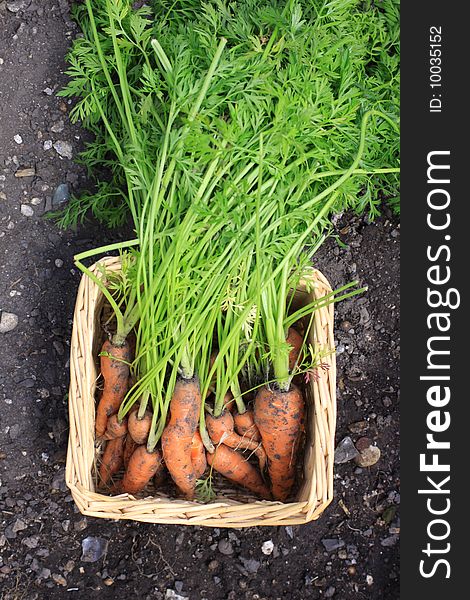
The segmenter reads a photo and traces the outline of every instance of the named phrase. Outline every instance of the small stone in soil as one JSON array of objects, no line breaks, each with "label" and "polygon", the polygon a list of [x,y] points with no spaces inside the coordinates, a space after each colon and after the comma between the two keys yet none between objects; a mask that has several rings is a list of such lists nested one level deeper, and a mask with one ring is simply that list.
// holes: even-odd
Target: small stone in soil
[{"label": "small stone in soil", "polygon": [[45,140],[43,144],[43,149],[46,151],[50,150],[52,148],[53,144],[52,140]]},{"label": "small stone in soil", "polygon": [[354,444],[351,438],[347,436],[339,443],[335,450],[334,459],[335,464],[342,464],[347,462],[353,459],[359,455],[359,453]]},{"label": "small stone in soil", "polygon": [[57,584],[65,587],[67,585],[67,581],[66,580],[62,575],[58,574],[54,574],[53,573],[52,578]]},{"label": "small stone in soil", "polygon": [[321,540],[322,543],[324,547],[327,552],[332,552],[340,548],[344,547],[345,543],[343,540],[339,539],[328,539],[326,538]]},{"label": "small stone in soil", "polygon": [[13,330],[17,327],[18,323],[18,317],[16,314],[4,311],[0,311],[0,333],[6,333]]},{"label": "small stone in soil", "polygon": [[35,173],[35,168],[31,167],[27,167],[29,168],[20,169],[15,172],[15,177],[20,178],[31,177],[35,176],[36,172]]},{"label": "small stone in soil", "polygon": [[361,467],[368,467],[372,466],[377,463],[380,458],[381,454],[380,449],[376,446],[370,446],[362,450],[361,450],[360,454],[354,459],[357,465]]},{"label": "small stone in soil", "polygon": [[31,217],[34,215],[34,211],[32,207],[28,205],[24,204],[22,204],[21,207],[21,214],[23,214],[23,216],[30,217]]},{"label": "small stone in soil", "polygon": [[261,549],[263,554],[266,555],[271,555],[274,549],[274,545],[271,539],[263,543]]},{"label": "small stone in soil", "polygon": [[218,542],[218,549],[221,554],[228,555],[232,555],[234,551],[233,552],[233,547],[231,543],[226,539],[223,539]]},{"label": "small stone in soil", "polygon": [[51,131],[54,133],[61,133],[64,129],[64,121],[62,120],[60,120],[54,124],[51,128]]},{"label": "small stone in soil", "polygon": [[27,8],[30,4],[30,0],[12,0],[6,4],[8,10],[13,13],[16,13]]},{"label": "small stone in soil", "polygon": [[13,139],[14,139],[15,143],[18,143],[16,144],[20,145],[24,142],[23,141],[22,137],[18,134],[16,134]]},{"label": "small stone in soil", "polygon": [[73,156],[72,151],[72,146],[70,142],[62,140],[59,140],[53,144],[53,146],[57,153],[62,157],[67,158],[71,160]]},{"label": "small stone in soil", "polygon": [[260,562],[253,559],[245,559],[244,557],[240,557],[240,560],[242,563],[247,572],[252,574],[256,574],[259,568],[261,563]]},{"label": "small stone in soil", "polygon": [[70,195],[69,187],[67,183],[63,183],[58,186],[55,191],[52,200],[52,207],[56,207],[69,201]]},{"label": "small stone in soil", "polygon": [[82,540],[82,554],[81,558],[82,562],[96,562],[106,554],[108,546],[108,541],[102,538],[90,536]]},{"label": "small stone in soil", "polygon": [[15,533],[19,533],[18,532],[26,529],[27,528],[27,524],[21,519],[17,519],[13,525],[12,527],[12,531]]},{"label": "small stone in soil", "polygon": [[324,594],[324,598],[332,598],[335,594],[336,589],[332,586],[328,587]]},{"label": "small stone in soil", "polygon": [[367,421],[357,421],[359,422],[352,423],[348,426],[348,430],[352,433],[357,434],[361,434],[367,431],[369,427],[369,425]]},{"label": "small stone in soil", "polygon": [[395,546],[399,539],[397,535],[393,535],[381,540],[381,545],[384,547],[391,547]]}]

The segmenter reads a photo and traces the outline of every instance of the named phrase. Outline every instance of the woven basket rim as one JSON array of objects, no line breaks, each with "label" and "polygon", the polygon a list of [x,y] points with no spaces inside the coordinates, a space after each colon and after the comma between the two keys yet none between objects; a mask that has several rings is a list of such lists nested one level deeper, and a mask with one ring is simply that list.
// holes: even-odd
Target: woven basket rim
[{"label": "woven basket rim", "polygon": [[[235,528],[265,525],[298,525],[317,519],[333,499],[333,464],[336,417],[336,359],[334,351],[333,323],[334,312],[332,303],[316,311],[310,341],[328,348],[332,351],[325,359],[328,368],[320,372],[309,385],[308,397],[310,417],[308,421],[310,442],[306,446],[304,461],[304,479],[296,501],[285,503],[261,500],[243,502],[226,498],[217,498],[206,505],[196,501],[154,497],[136,498],[131,495],[108,496],[94,491],[93,473],[96,457],[94,434],[95,387],[97,376],[94,354],[97,328],[97,313],[101,305],[102,295],[97,285],[84,274],[78,289],[73,322],[70,357],[69,417],[70,426],[66,466],[66,482],[81,514],[102,518],[123,519],[164,524],[177,524]],[[320,297],[332,291],[328,281],[320,271],[312,267],[309,274],[299,286],[296,295],[301,303],[304,297]],[[101,259],[90,268],[97,275],[102,277],[102,265],[109,271],[120,270],[120,257],[110,256]]]}]

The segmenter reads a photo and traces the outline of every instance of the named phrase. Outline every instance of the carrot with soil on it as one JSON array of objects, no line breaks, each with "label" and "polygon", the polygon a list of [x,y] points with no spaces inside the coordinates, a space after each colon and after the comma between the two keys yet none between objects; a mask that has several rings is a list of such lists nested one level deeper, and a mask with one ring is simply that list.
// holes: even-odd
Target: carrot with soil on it
[{"label": "carrot with soil on it", "polygon": [[256,397],[254,412],[255,422],[259,430],[268,460],[268,472],[271,480],[273,497],[277,500],[284,501],[288,498],[294,485],[296,456],[300,440],[304,417],[304,400],[300,391],[297,387],[292,385],[288,391],[274,390],[264,387],[260,389]]},{"label": "carrot with soil on it", "polygon": [[236,412],[233,416],[234,421],[235,431],[242,437],[255,442],[261,442],[261,436],[254,420],[254,413],[252,409],[247,409],[244,413],[240,413]]},{"label": "carrot with soil on it", "polygon": [[194,497],[197,478],[192,460],[192,451],[193,439],[198,429],[201,404],[201,396],[198,378],[194,377],[187,379],[180,377],[176,382],[170,404],[170,420],[163,432],[161,441],[164,460],[173,480],[179,489],[190,499]]},{"label": "carrot with soil on it", "polygon": [[140,411],[134,410],[129,414],[128,421],[128,427],[129,433],[134,441],[138,444],[146,444],[152,424],[152,412],[148,410],[145,411],[142,417],[140,417]]},{"label": "carrot with soil on it", "polygon": [[108,417],[106,432],[105,430],[104,439],[111,440],[126,435],[128,430],[128,426],[127,419],[124,419],[120,422],[117,413]]},{"label": "carrot with soil on it", "polygon": [[162,454],[158,448],[149,453],[145,445],[141,445],[136,448],[131,456],[120,487],[122,491],[131,494],[135,494],[141,492],[149,482],[159,471],[164,469]]},{"label": "carrot with soil on it", "polygon": [[125,439],[124,450],[124,454],[123,458],[124,462],[124,467],[126,470],[130,460],[130,459],[133,453],[138,446],[138,445],[132,438],[129,434],[127,434]]},{"label": "carrot with soil on it", "polygon": [[206,424],[209,435],[214,444],[222,443],[231,448],[238,449],[251,450],[257,456],[261,471],[263,471],[266,463],[266,454],[261,444],[237,434],[234,430],[234,419],[232,415],[229,411],[225,411],[219,417],[215,417],[209,414],[206,417]]},{"label": "carrot with soil on it", "polygon": [[196,478],[197,480],[202,476],[206,469],[207,465],[206,455],[205,448],[200,434],[197,430],[192,439],[191,452],[191,459]]},{"label": "carrot with soil on it", "polygon": [[130,351],[129,344],[125,341],[120,345],[114,345],[111,341],[106,340],[101,348],[100,357],[100,363],[101,371],[104,381],[104,385],[103,392],[97,407],[95,427],[97,437],[103,436],[106,430],[108,418],[113,414],[117,413],[128,389]]},{"label": "carrot with soil on it", "polygon": [[209,465],[228,479],[241,486],[251,491],[264,499],[270,499],[271,495],[260,474],[257,469],[244,458],[242,454],[224,444],[220,444],[213,454],[207,453],[207,460]]},{"label": "carrot with soil on it", "polygon": [[100,488],[108,485],[112,478],[123,466],[124,445],[125,439],[123,436],[112,439],[107,442],[103,455],[99,471],[100,479]]}]

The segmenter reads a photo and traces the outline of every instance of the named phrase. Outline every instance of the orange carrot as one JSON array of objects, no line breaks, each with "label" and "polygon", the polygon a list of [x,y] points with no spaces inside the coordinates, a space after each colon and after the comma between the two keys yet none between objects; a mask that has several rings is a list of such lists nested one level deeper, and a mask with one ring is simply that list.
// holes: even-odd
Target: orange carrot
[{"label": "orange carrot", "polygon": [[121,436],[108,441],[103,454],[99,472],[100,476],[100,486],[102,487],[107,485],[115,474],[122,468],[123,464],[124,440],[124,436]]},{"label": "orange carrot", "polygon": [[261,471],[264,469],[266,462],[266,453],[260,444],[247,438],[241,436],[234,432],[234,419],[230,412],[226,411],[218,417],[214,417],[209,414],[206,417],[206,422],[207,430],[211,439],[214,444],[222,443],[229,447],[236,449],[244,449],[251,450],[258,458]]},{"label": "orange carrot", "polygon": [[266,387],[261,388],[258,392],[255,401],[254,414],[255,422],[259,430],[268,459],[268,470],[271,480],[273,497],[277,500],[285,501],[291,492],[295,478],[295,463],[304,417],[304,401],[300,390],[292,385],[290,390],[286,392],[271,390]]},{"label": "orange carrot", "polygon": [[235,401],[231,392],[227,392],[223,399],[224,409],[229,410],[227,411],[233,412],[236,405]]},{"label": "orange carrot", "polygon": [[142,418],[138,418],[138,410],[134,410],[129,414],[128,421],[128,425],[129,433],[133,439],[137,444],[143,444],[147,442],[148,436],[150,431],[152,420],[152,411],[146,410]]},{"label": "orange carrot", "polygon": [[149,482],[152,477],[163,467],[163,459],[161,451],[156,449],[152,452],[148,452],[145,445],[141,445],[135,449],[131,457],[123,478],[121,487],[122,491],[131,494],[135,494],[141,492]]},{"label": "orange carrot", "polygon": [[120,423],[117,413],[109,417],[107,423],[107,428],[105,433],[104,438],[109,440],[126,435],[128,426],[127,419],[123,419]]},{"label": "orange carrot", "polygon": [[108,354],[100,357],[101,373],[104,380],[104,387],[102,395],[97,407],[95,427],[97,437],[102,437],[106,430],[108,417],[118,412],[122,401],[128,389],[129,369],[128,363],[130,360],[130,350],[127,341],[121,346],[115,346],[109,341],[105,341],[100,351]]},{"label": "orange carrot", "polygon": [[292,370],[295,366],[301,359],[301,351],[303,344],[303,338],[293,327],[289,327],[288,334],[286,340],[291,347],[289,355],[289,370]]},{"label": "orange carrot", "polygon": [[223,444],[219,444],[213,454],[207,453],[207,462],[217,471],[232,481],[255,493],[265,499],[269,499],[271,496],[269,491],[256,468],[252,465],[238,452],[228,447]]},{"label": "orange carrot", "polygon": [[130,460],[130,459],[133,453],[137,447],[138,445],[132,438],[128,433],[126,437],[124,449],[124,467],[126,470]]},{"label": "orange carrot", "polygon": [[254,413],[252,409],[248,409],[243,413],[234,413],[234,419],[235,431],[241,436],[249,440],[257,442],[261,442],[261,437],[258,429],[254,421]]},{"label": "orange carrot", "polygon": [[192,462],[191,451],[194,435],[198,429],[199,416],[201,404],[201,397],[198,378],[186,379],[180,378],[176,383],[170,405],[170,420],[162,433],[162,450],[166,465],[172,478],[180,490],[189,498],[194,498],[197,477]]},{"label": "orange carrot", "polygon": [[191,459],[196,478],[199,479],[203,474],[206,469],[207,463],[205,450],[201,436],[198,430],[194,435],[192,440],[191,451]]}]

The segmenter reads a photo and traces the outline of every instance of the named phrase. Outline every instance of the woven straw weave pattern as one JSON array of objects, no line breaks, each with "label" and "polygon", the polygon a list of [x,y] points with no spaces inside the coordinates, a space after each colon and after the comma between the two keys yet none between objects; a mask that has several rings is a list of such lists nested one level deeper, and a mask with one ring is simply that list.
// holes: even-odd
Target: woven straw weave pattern
[{"label": "woven straw weave pattern", "polygon": [[[230,487],[217,489],[217,498],[208,504],[165,497],[161,494],[142,499],[126,494],[111,497],[95,491],[95,465],[100,449],[95,447],[94,434],[96,380],[98,376],[97,359],[101,338],[100,319],[103,297],[98,287],[91,279],[84,275],[78,289],[71,342],[69,406],[70,431],[66,467],[66,482],[79,509],[85,515],[113,519],[129,519],[153,523],[225,527],[296,525],[317,519],[333,498],[333,467],[336,414],[336,369],[333,330],[333,303],[316,310],[309,340],[315,348],[329,353],[322,360],[326,368],[317,369],[317,375],[311,378],[307,390],[307,433],[304,454],[304,476],[295,502],[284,503],[258,500],[246,493],[234,492]],[[294,304],[301,305],[312,301],[313,297],[320,298],[331,291],[328,281],[318,270],[312,269],[307,288],[304,282],[296,291]],[[99,277],[103,276],[99,264],[112,271],[119,270],[120,262],[118,257],[106,257],[90,268]]]}]

